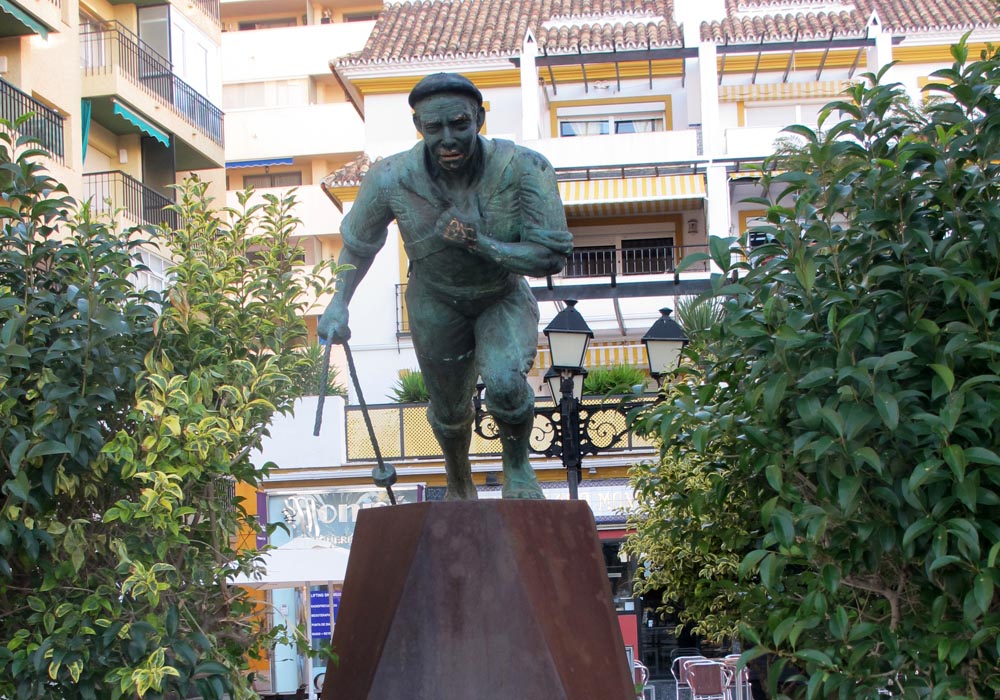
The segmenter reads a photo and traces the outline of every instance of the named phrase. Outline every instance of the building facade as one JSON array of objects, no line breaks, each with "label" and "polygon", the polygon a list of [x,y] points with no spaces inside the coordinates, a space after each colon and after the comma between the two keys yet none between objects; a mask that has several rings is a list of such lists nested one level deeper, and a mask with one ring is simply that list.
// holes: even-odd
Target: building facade
[{"label": "building facade", "polygon": [[[816,127],[822,108],[854,81],[888,67],[886,80],[901,83],[918,105],[934,71],[951,64],[950,46],[968,32],[973,53],[1000,38],[996,5],[990,0],[567,0],[437,0],[387,3],[384,7],[344,2],[287,6],[280,0],[230,0],[222,4],[228,178],[231,192],[250,184],[265,191],[298,187],[306,263],[339,253],[339,225],[372,161],[410,148],[417,140],[406,95],[419,79],[438,70],[464,73],[483,91],[487,114],[484,136],[514,141],[546,155],[556,170],[575,249],[562,274],[530,282],[540,306],[539,350],[531,380],[545,401],[543,375],[550,363],[541,331],[570,298],[596,333],[586,366],[646,365],[641,339],[661,309],[705,288],[711,269],[706,263],[678,269],[685,257],[706,250],[713,239],[743,236],[764,210],[746,199],[762,195],[755,167],[772,153],[790,123]],[[306,400],[295,417],[277,423],[260,459],[278,464],[268,481],[268,498],[328,498],[326,492],[366,491],[373,507],[380,497],[367,485],[374,458],[352,388],[350,401],[328,400],[323,438],[311,438],[315,400]],[[416,367],[402,296],[409,266],[397,231],[391,228],[389,239],[353,298],[351,343],[364,393],[372,405],[381,403],[403,371]],[[689,643],[653,613],[658,601],[631,601],[628,563],[617,558],[617,543],[624,534],[622,516],[615,510],[599,521],[615,594],[625,642],[651,670],[655,687],[670,677],[671,653]],[[381,450],[400,472],[401,485],[423,498],[439,498],[444,480],[441,462],[420,406],[374,406]],[[640,440],[587,460],[581,494],[628,507],[627,465],[654,456],[653,447]],[[499,465],[496,446],[476,438],[473,469],[483,497],[493,493]],[[536,466],[549,493],[555,495],[564,476],[558,460],[538,459]],[[309,321],[314,324],[327,300],[317,300]],[[338,348],[337,366],[346,384],[347,366]]]},{"label": "building facade", "polygon": [[[220,11],[218,0],[198,0],[194,2],[123,2],[119,0],[5,0],[0,7],[0,116],[10,124],[27,114],[32,115],[17,131],[38,137],[47,155],[44,164],[78,201],[88,201],[94,211],[124,227],[145,224],[177,223],[175,214],[163,209],[175,200],[173,185],[195,172],[221,189],[224,159],[223,118],[221,108]],[[142,254],[149,271],[141,273],[141,284],[161,288],[168,260],[166,252],[151,247]]]}]

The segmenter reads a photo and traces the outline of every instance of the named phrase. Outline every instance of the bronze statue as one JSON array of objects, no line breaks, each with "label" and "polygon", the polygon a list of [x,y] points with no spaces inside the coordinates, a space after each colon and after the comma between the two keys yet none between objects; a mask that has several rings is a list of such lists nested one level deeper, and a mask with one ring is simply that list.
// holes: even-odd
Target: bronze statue
[{"label": "bronze statue", "polygon": [[430,399],[428,418],[445,457],[448,499],[476,499],[469,456],[473,417],[472,398],[478,374],[486,385],[489,407],[502,436],[503,498],[544,498],[529,460],[529,438],[533,423],[534,394],[525,378],[536,355],[538,308],[524,275],[541,276],[560,272],[573,246],[552,167],[542,155],[507,141],[483,139],[479,134],[485,119],[481,93],[465,76],[440,73],[423,78],[408,95],[414,124],[424,139],[412,149],[373,163],[361,185],[356,202],[342,222],[343,251],[338,262],[354,267],[340,275],[337,292],[319,322],[318,335],[338,343],[350,339],[347,304],[386,239],[388,223],[396,219],[411,266],[406,296],[413,343]]}]

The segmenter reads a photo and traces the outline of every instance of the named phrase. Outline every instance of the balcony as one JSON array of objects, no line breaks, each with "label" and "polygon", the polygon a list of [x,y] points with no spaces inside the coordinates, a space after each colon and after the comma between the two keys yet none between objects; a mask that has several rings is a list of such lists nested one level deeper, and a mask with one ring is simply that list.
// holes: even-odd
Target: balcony
[{"label": "balcony", "polygon": [[671,131],[630,134],[616,134],[544,139],[524,142],[524,145],[545,155],[555,168],[614,166],[639,163],[687,163],[698,158],[698,130],[675,130]]},{"label": "balcony", "polygon": [[39,139],[41,147],[48,152],[52,159],[61,164],[64,160],[64,118],[59,114],[0,78],[0,118],[10,122],[13,128],[16,119],[28,114],[32,115],[15,129],[20,136],[32,136]]},{"label": "balcony", "polygon": [[281,80],[293,76],[330,76],[330,61],[341,55],[362,50],[374,26],[374,22],[349,22],[263,29],[252,31],[229,31],[222,34],[223,82],[227,84],[265,80]]},{"label": "balcony", "polygon": [[[234,161],[315,155],[355,154],[363,150],[365,141],[364,124],[350,103],[327,103],[321,104],[240,110],[227,112],[225,127],[227,161]],[[280,134],[282,138],[274,138],[274,134]]]},{"label": "balcony", "polygon": [[[585,278],[609,278],[611,286],[617,286],[619,276],[634,277],[648,275],[658,275],[673,274],[685,255],[697,252],[709,252],[706,245],[669,246],[626,246],[619,248],[608,246],[598,246],[574,249],[560,278],[577,280]],[[695,272],[709,272],[708,261],[693,266],[686,271]]]},{"label": "balcony", "polygon": [[92,211],[109,217],[117,217],[120,213],[130,225],[159,225],[163,224],[177,229],[181,223],[178,214],[164,208],[174,202],[169,199],[147,187],[137,180],[121,171],[107,171],[83,175],[84,200],[90,199]]},{"label": "balcony", "polygon": [[[212,167],[221,167],[224,162],[223,149],[223,116],[221,110],[173,73],[171,63],[152,49],[128,29],[116,22],[111,22],[99,29],[84,32],[80,36],[83,79],[83,97],[93,99],[93,118],[114,133],[133,133],[138,130],[149,132],[161,126],[166,133],[174,136],[178,170],[191,170]],[[121,110],[131,111],[130,106],[149,119],[145,126],[120,118]]]}]

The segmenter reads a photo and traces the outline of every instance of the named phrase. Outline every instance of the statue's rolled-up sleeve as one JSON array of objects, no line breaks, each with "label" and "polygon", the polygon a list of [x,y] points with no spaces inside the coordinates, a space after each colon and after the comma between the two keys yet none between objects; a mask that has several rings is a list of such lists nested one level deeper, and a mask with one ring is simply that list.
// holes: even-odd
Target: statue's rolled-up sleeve
[{"label": "statue's rolled-up sleeve", "polygon": [[388,233],[388,225],[394,218],[386,192],[390,174],[384,165],[385,161],[378,161],[371,166],[361,183],[356,201],[341,223],[341,232],[344,246],[356,255],[367,258],[374,257],[385,243]]}]

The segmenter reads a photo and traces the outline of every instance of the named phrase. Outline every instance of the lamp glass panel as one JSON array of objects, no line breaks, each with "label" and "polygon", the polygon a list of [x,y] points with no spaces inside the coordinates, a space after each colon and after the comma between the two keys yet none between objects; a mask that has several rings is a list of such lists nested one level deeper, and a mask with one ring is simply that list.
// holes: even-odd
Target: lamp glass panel
[{"label": "lamp glass panel", "polygon": [[[548,384],[550,393],[555,403],[558,404],[562,398],[561,389],[561,376],[559,372],[546,374],[546,381]],[[573,378],[573,396],[578,400],[582,400],[584,380],[585,376],[582,374],[575,374]]]},{"label": "lamp glass panel", "polygon": [[590,338],[588,334],[571,332],[551,331],[547,334],[553,366],[560,367],[582,367],[584,359]]},{"label": "lamp glass panel", "polygon": [[646,344],[649,367],[652,374],[662,374],[671,371],[678,366],[681,352],[684,345],[683,341],[671,340],[660,340],[646,339]]}]

